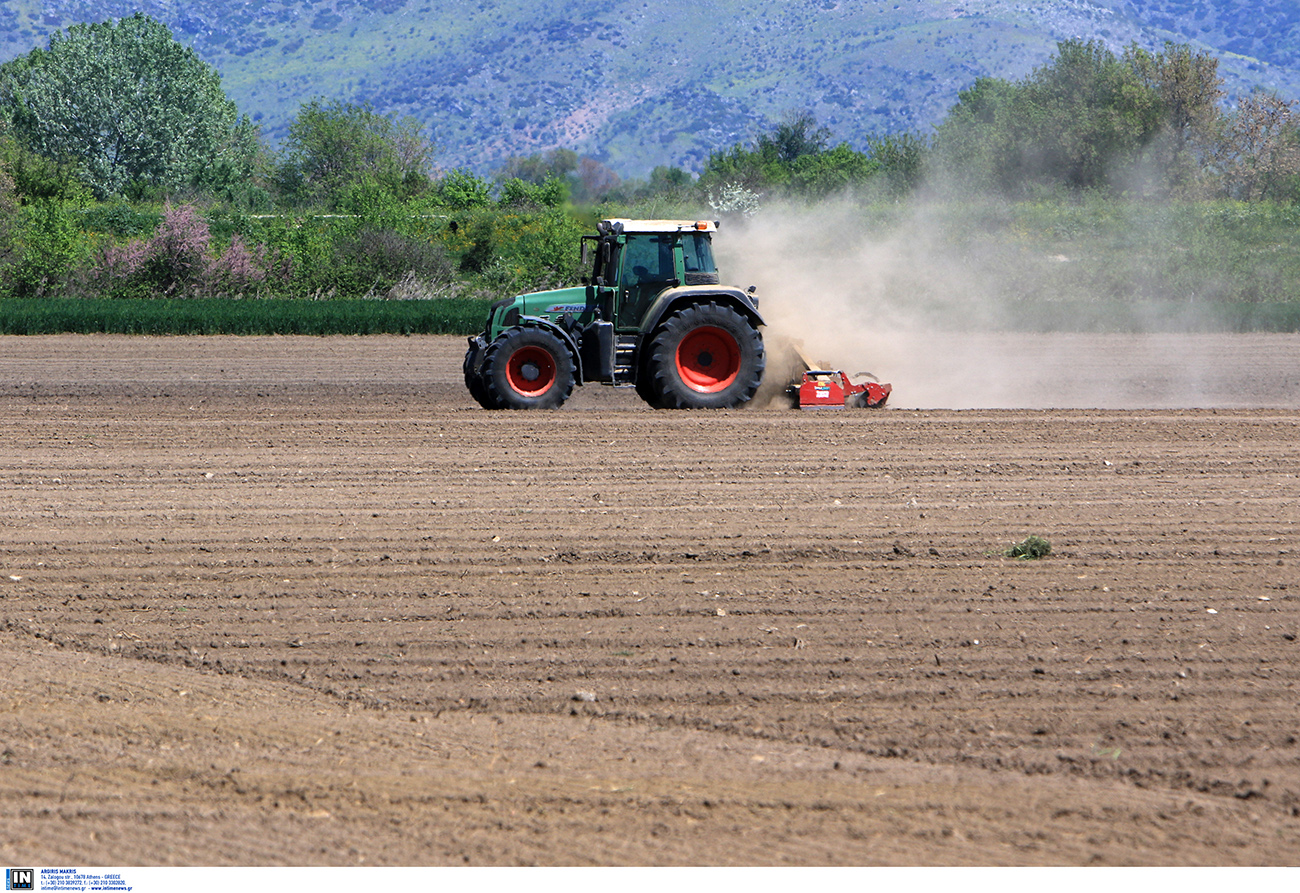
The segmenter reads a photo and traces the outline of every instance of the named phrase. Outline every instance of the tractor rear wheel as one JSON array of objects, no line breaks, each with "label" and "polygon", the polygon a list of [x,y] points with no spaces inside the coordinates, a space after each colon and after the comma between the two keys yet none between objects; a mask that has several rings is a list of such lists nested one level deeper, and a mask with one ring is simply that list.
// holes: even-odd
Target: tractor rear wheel
[{"label": "tractor rear wheel", "polygon": [[557,409],[569,398],[575,383],[575,360],[573,352],[563,339],[546,329],[535,326],[517,326],[503,333],[488,346],[483,361],[481,375],[488,397],[504,409]]},{"label": "tractor rear wheel", "polygon": [[760,385],[765,365],[765,356],[761,335],[745,317],[730,307],[711,302],[686,308],[670,317],[652,342],[646,368],[649,378],[648,390],[656,399],[648,402],[663,408],[732,408],[751,400]]},{"label": "tractor rear wheel", "polygon": [[479,367],[479,359],[481,339],[476,339],[467,350],[463,365],[463,370],[465,383],[472,397],[485,409],[502,409],[502,405],[494,400],[488,392],[486,383]]}]

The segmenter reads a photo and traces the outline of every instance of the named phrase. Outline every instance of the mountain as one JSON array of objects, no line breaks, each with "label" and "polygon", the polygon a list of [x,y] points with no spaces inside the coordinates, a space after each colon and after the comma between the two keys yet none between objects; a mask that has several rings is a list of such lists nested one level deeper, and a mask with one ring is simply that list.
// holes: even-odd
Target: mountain
[{"label": "mountain", "polygon": [[221,72],[228,95],[276,142],[304,100],[320,97],[370,103],[385,113],[414,116],[428,126],[441,166],[489,172],[508,157],[562,146],[598,158],[625,176],[642,176],[659,163],[698,169],[711,152],[750,140],[790,110],[811,109],[837,140],[860,148],[870,135],[906,130],[927,133],[979,75],[1017,79],[1049,59],[1059,39],[1099,39],[1117,51],[1132,42],[1154,49],[1171,39],[1213,52],[1232,94],[1263,88],[1300,99],[1300,5],[1291,0],[1158,0],[1138,3],[1131,0],[784,0],[693,0],[687,3],[652,3],[647,0],[293,0],[285,2],[125,0],[0,0],[0,61],[47,44],[49,33],[78,22],[100,21],[141,11],[159,20]]}]

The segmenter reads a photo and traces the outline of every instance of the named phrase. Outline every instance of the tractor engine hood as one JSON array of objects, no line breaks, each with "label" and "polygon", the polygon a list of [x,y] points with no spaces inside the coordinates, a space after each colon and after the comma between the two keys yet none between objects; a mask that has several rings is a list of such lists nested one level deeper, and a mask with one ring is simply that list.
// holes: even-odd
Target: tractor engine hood
[{"label": "tractor engine hood", "polygon": [[576,318],[596,308],[588,306],[588,287],[571,287],[525,294],[518,297],[523,315],[556,318],[568,312]]}]

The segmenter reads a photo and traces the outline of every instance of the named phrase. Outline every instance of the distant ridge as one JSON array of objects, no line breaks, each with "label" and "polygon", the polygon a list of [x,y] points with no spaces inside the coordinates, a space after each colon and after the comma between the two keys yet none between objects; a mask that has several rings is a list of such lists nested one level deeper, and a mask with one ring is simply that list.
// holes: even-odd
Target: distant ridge
[{"label": "distant ridge", "polygon": [[228,94],[276,142],[303,101],[319,96],[371,103],[382,112],[414,116],[430,128],[440,166],[489,172],[509,156],[564,146],[600,159],[625,176],[642,176],[661,163],[697,169],[712,152],[752,138],[789,110],[808,108],[840,139],[860,148],[871,135],[904,130],[927,133],[978,76],[1018,78],[1050,57],[1059,39],[1100,39],[1117,51],[1132,41],[1155,49],[1168,40],[1191,43],[1216,55],[1230,92],[1271,89],[1290,99],[1300,98],[1300,4],[1275,0],[1245,4],[1223,0],[1056,0],[864,0],[789,0],[774,7],[766,0],[698,0],[689,4],[652,4],[642,0],[483,0],[449,3],[432,0],[299,0],[279,3],[46,0],[0,0],[0,61],[47,44],[49,33],[77,22],[115,18],[141,11],[159,20],[221,72]]}]

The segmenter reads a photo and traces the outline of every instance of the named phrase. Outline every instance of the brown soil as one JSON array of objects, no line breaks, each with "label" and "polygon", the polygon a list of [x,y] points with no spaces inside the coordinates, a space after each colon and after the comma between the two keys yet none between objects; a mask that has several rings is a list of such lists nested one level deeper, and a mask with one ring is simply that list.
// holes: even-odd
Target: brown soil
[{"label": "brown soil", "polygon": [[[559,413],[483,412],[463,392],[459,339],[152,339],[63,337],[0,341],[0,859],[9,864],[1295,864],[1300,850],[1300,552],[1300,419],[1289,384],[1256,396],[1263,409],[651,412],[628,391],[587,386]],[[1051,540],[1050,558],[1016,562],[999,551],[1032,533]],[[1293,364],[1300,341],[1272,342]],[[901,408],[908,384],[893,376]]]}]

